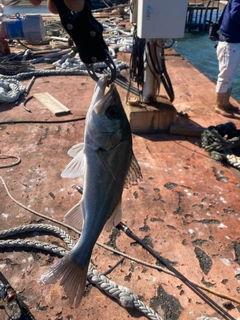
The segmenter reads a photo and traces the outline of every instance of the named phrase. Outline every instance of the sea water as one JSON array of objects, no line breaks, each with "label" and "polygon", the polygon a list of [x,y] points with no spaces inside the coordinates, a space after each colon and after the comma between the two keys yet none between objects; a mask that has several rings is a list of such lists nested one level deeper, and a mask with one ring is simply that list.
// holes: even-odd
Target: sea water
[{"label": "sea water", "polygon": [[[177,39],[177,40],[173,46],[174,49],[191,63],[195,67],[209,78],[215,83],[216,83],[218,72],[218,62],[216,54],[216,50],[215,46],[217,43],[212,41],[208,39],[208,34],[205,32],[194,31],[185,33],[184,38]],[[50,13],[47,6],[43,5],[39,6],[25,5],[18,5],[14,6],[4,7],[4,15],[12,15],[18,12],[20,15],[29,14],[27,13],[35,14],[39,13],[43,14]],[[233,87],[232,94],[237,101],[240,102],[240,66],[236,77],[233,82]],[[214,19],[217,17],[213,17],[213,21]]]},{"label": "sea water", "polygon": [[[219,70],[218,67],[218,62],[216,54],[216,47],[217,42],[209,40],[207,32],[199,32],[186,32],[184,38],[178,39],[173,46],[174,49],[191,63],[195,67],[209,78],[215,83],[216,83]],[[232,90],[232,96],[240,103],[240,66],[239,66],[237,75],[233,81]]]}]

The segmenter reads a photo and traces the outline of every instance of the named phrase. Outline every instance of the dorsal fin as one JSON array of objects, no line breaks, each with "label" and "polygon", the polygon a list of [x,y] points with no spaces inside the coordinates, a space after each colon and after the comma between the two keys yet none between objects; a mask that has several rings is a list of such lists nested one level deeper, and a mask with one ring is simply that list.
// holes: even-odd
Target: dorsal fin
[{"label": "dorsal fin", "polygon": [[127,188],[133,184],[138,182],[139,181],[137,180],[142,178],[141,169],[138,163],[138,162],[135,157],[134,153],[132,153],[132,157],[128,172],[125,180],[124,187]]}]

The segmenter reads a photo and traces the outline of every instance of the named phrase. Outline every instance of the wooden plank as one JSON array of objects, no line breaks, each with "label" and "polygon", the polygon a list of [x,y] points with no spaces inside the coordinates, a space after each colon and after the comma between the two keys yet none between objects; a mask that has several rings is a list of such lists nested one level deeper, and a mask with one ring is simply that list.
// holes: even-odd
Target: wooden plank
[{"label": "wooden plank", "polygon": [[51,112],[55,115],[61,115],[70,112],[70,109],[69,109],[64,105],[47,92],[42,92],[44,93],[38,93],[34,94],[34,97],[39,101]]}]

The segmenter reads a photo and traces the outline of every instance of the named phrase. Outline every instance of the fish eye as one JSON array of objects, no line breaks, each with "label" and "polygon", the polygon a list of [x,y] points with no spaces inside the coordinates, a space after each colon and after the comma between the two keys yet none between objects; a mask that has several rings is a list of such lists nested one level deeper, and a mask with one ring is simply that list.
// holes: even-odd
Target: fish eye
[{"label": "fish eye", "polygon": [[109,106],[106,110],[105,113],[106,115],[110,120],[116,118],[118,116],[119,112],[119,110],[117,106],[115,105],[111,105],[113,106]]}]

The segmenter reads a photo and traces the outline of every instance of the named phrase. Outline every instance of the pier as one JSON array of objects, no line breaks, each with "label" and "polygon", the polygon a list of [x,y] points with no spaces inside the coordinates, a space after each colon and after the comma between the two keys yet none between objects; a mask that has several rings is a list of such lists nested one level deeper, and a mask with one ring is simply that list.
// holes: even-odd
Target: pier
[{"label": "pier", "polygon": [[[188,5],[186,17],[186,21],[185,30],[188,31],[207,31],[210,24],[218,19],[223,8],[227,1],[221,0],[189,0]],[[127,0],[107,0],[106,2],[98,0],[92,0],[92,8],[97,9],[104,8],[108,4],[111,6],[122,4],[127,2]]]},{"label": "pier", "polygon": [[186,31],[193,31],[191,30],[203,31],[208,30],[210,24],[218,19],[219,15],[219,10],[220,12],[223,6],[223,1],[217,0],[211,1],[213,0],[205,0],[201,1],[197,0],[190,0],[188,4],[187,14],[186,21]]}]

